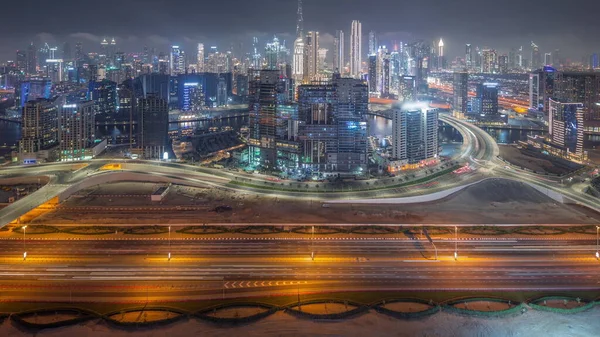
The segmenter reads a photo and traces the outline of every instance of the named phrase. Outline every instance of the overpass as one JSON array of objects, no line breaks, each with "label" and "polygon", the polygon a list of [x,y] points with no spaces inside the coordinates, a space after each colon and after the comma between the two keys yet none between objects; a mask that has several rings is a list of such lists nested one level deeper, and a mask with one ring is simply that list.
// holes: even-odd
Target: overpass
[{"label": "overpass", "polygon": [[[483,130],[467,122],[442,114],[439,119],[456,128],[463,137],[462,153],[458,159],[463,162],[469,162],[473,167],[480,168],[474,176],[460,181],[445,181],[448,174],[434,179],[440,183],[433,187],[428,184],[412,185],[408,188],[390,186],[372,190],[333,190],[323,193],[325,183],[306,183],[306,190],[282,190],[272,187],[277,184],[265,178],[219,170],[213,170],[184,164],[141,161],[100,159],[82,163],[57,163],[29,166],[6,167],[0,169],[0,182],[19,181],[27,179],[43,179],[49,181],[46,185],[30,195],[0,210],[0,228],[48,201],[61,202],[77,191],[96,185],[113,182],[125,181],[168,182],[199,187],[207,186],[284,198],[297,198],[316,200],[392,198],[400,196],[410,196],[441,192],[491,177],[506,178],[525,182],[548,194],[557,194],[555,199],[560,198],[600,211],[600,203],[590,196],[561,185],[559,178],[538,176],[530,173],[505,168],[505,164],[497,158],[499,149],[493,138]],[[105,171],[101,169],[104,165],[116,162],[122,163],[120,169],[115,171]],[[417,180],[426,177],[426,173],[416,172]],[[321,190],[316,189],[321,184]],[[382,178],[383,186],[386,182]]]}]

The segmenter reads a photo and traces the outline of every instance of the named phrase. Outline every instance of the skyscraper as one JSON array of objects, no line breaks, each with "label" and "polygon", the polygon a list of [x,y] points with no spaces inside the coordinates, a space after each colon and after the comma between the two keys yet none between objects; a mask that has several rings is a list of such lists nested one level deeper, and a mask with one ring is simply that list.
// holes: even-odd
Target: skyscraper
[{"label": "skyscraper", "polygon": [[445,69],[444,47],[444,43],[442,39],[440,38],[438,45],[438,69]]},{"label": "skyscraper", "polygon": [[319,39],[319,33],[315,31],[309,31],[305,38],[304,50],[303,73],[303,82],[306,83],[317,79],[318,69],[318,61]]},{"label": "skyscraper", "polygon": [[66,104],[61,106],[59,110],[59,138],[59,155],[61,161],[83,160],[92,157],[88,150],[93,147],[95,140],[95,121],[94,104],[91,100],[72,104]]},{"label": "skyscraper", "polygon": [[393,131],[392,138],[393,144],[392,157],[399,162],[398,167],[417,164],[424,160],[437,158],[439,152],[438,139],[438,113],[437,109],[430,108],[426,102],[406,102],[399,106],[394,106],[392,124]]},{"label": "skyscraper", "polygon": [[27,54],[27,73],[31,75],[35,75],[37,72],[38,59],[37,58],[37,51],[35,46],[32,42],[28,47]]},{"label": "skyscraper", "polygon": [[361,78],[362,56],[362,29],[361,22],[357,20],[353,20],[351,25],[350,48],[350,73],[351,77],[357,78]]},{"label": "skyscraper", "polygon": [[467,113],[468,91],[468,71],[462,71],[460,72],[455,72],[453,82],[453,112],[456,117],[464,117]]},{"label": "skyscraper", "polygon": [[250,160],[264,167],[271,169],[275,168],[277,164],[276,133],[276,117],[277,95],[277,87],[279,79],[279,70],[261,70],[259,77],[256,81],[257,86],[253,92],[254,97],[252,99],[254,103],[251,109],[256,114],[254,123],[251,123],[251,129],[249,143]]},{"label": "skyscraper", "polygon": [[531,69],[537,69],[541,67],[542,65],[542,58],[540,53],[539,48],[532,40],[531,43],[531,60],[530,58]]},{"label": "skyscraper", "polygon": [[180,47],[176,45],[174,45],[171,49],[169,61],[170,66],[170,70],[169,74],[172,76],[179,75],[177,74],[185,73],[185,62]]},{"label": "skyscraper", "polygon": [[333,66],[334,72],[339,72],[340,74],[344,74],[345,60],[344,45],[344,32],[341,30],[337,30],[334,40]]},{"label": "skyscraper", "polygon": [[487,82],[477,85],[476,96],[479,101],[481,105],[481,109],[477,112],[480,114],[480,117],[491,119],[498,117],[498,83],[489,83]]},{"label": "skyscraper", "polygon": [[378,90],[378,59],[376,54],[372,54],[368,56],[368,74],[369,92],[372,96],[373,95],[377,94]]},{"label": "skyscraper", "polygon": [[471,69],[473,66],[473,57],[471,44],[466,44],[465,55],[465,64],[467,68],[467,69]]},{"label": "skyscraper", "polygon": [[566,152],[571,153],[581,158],[584,154],[583,148],[584,136],[584,105],[581,103],[567,103],[552,99],[549,99],[549,132],[552,143],[556,144]]},{"label": "skyscraper", "polygon": [[483,51],[482,49],[482,55],[481,72],[485,74],[489,74],[496,73],[497,59],[497,54],[495,50],[488,49],[484,49]]},{"label": "skyscraper", "polygon": [[168,144],[168,125],[169,121],[168,110],[168,102],[163,98],[153,95],[149,95],[144,98],[140,98],[138,103],[141,128],[140,127],[141,138],[141,146],[145,158],[150,158],[154,159],[161,158]]},{"label": "skyscraper", "polygon": [[16,55],[16,64],[17,70],[23,74],[27,74],[27,54],[25,51],[21,50],[17,50]]},{"label": "skyscraper", "polygon": [[201,73],[205,71],[204,66],[204,44],[202,43],[198,43],[197,48],[197,66],[196,71],[199,73]]},{"label": "skyscraper", "polygon": [[21,127],[21,139],[19,142],[19,155],[21,160],[26,159],[37,159],[34,153],[51,148],[58,145],[58,109],[53,101],[39,97],[39,99],[27,102],[24,106]]},{"label": "skyscraper", "polygon": [[379,48],[379,45],[376,33],[375,31],[371,30],[369,33],[369,49],[368,51],[369,55],[376,54]]},{"label": "skyscraper", "polygon": [[88,88],[88,99],[93,102],[95,111],[95,113],[103,117],[104,118],[113,117],[117,109],[117,83],[105,79],[100,81],[90,81]]}]

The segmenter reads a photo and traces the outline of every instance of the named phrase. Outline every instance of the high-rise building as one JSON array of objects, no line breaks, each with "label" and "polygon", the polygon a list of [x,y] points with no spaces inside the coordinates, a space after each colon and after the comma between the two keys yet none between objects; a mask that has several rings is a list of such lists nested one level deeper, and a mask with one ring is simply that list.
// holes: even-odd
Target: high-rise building
[{"label": "high-rise building", "polygon": [[76,42],[75,47],[75,59],[76,61],[80,61],[82,60],[84,56],[83,52],[82,43],[80,42]]},{"label": "high-rise building", "polygon": [[88,99],[94,103],[94,113],[103,117],[101,118],[106,118],[113,117],[117,110],[117,83],[106,79],[99,81],[90,81],[88,88]]},{"label": "high-rise building", "polygon": [[547,66],[539,70],[530,73],[529,80],[529,94],[530,108],[548,113],[548,99],[554,96],[554,83],[556,75],[556,69]]},{"label": "high-rise building", "polygon": [[16,95],[17,101],[17,106],[24,107],[27,102],[32,100],[36,100],[42,98],[49,99],[51,95],[51,81],[47,79],[31,79],[26,81],[22,82],[18,88]]},{"label": "high-rise building", "polygon": [[148,95],[147,97],[138,99],[138,108],[140,120],[140,145],[143,151],[144,158],[158,159],[162,158],[163,154],[166,150],[168,145],[168,127],[169,123],[168,108],[168,102],[164,99],[155,95]]},{"label": "high-rise building", "polygon": [[32,42],[28,47],[27,54],[27,73],[30,75],[35,75],[37,72],[38,59],[37,58],[37,51],[35,46]]},{"label": "high-rise building", "polygon": [[71,46],[69,42],[65,42],[63,45],[62,54],[62,59],[66,61],[72,60],[72,57]]},{"label": "high-rise building", "polygon": [[304,38],[302,37],[297,37],[294,43],[293,63],[292,72],[292,76],[295,81],[299,83],[303,81],[304,65],[304,61],[305,57],[304,55],[305,51]]},{"label": "high-rise building", "polygon": [[369,33],[369,49],[368,51],[369,55],[376,54],[379,48],[379,45],[376,33],[375,31],[371,30]]},{"label": "high-rise building", "polygon": [[28,102],[24,105],[21,126],[21,139],[19,142],[19,156],[21,160],[30,159],[37,159],[37,153],[43,150],[47,150],[58,145],[58,109],[54,101],[42,98]]},{"label": "high-rise building", "polygon": [[61,161],[82,160],[92,158],[95,154],[89,152],[95,143],[95,121],[94,104],[91,100],[77,103],[62,105],[59,110],[59,133],[59,156]]},{"label": "high-rise building", "polygon": [[16,67],[19,72],[23,74],[26,74],[27,70],[27,54],[25,51],[21,50],[17,50],[16,55]]},{"label": "high-rise building", "polygon": [[577,102],[583,104],[585,120],[600,120],[600,91],[600,73],[596,72],[572,72],[560,71],[556,73],[554,81],[553,93],[549,97],[565,102]]},{"label": "high-rise building", "polygon": [[445,69],[445,62],[446,64],[444,53],[444,43],[442,39],[440,38],[438,45],[438,69]]},{"label": "high-rise building", "polygon": [[495,119],[498,115],[498,83],[485,82],[487,83],[482,83],[477,86],[476,97],[479,101],[481,105],[480,111],[477,111],[482,118],[489,119]]},{"label": "high-rise building", "polygon": [[182,55],[182,51],[178,45],[174,45],[171,49],[169,61],[170,69],[169,75],[174,76],[180,74],[185,73],[185,64],[184,55]]},{"label": "high-rise building", "polygon": [[509,63],[508,58],[509,60],[508,55],[499,55],[497,59],[497,65],[498,73],[501,74],[507,74],[508,72],[508,65]]},{"label": "high-rise building", "polygon": [[362,66],[362,26],[360,21],[354,20],[351,25],[350,48],[350,76],[354,78],[361,78]]},{"label": "high-rise building", "polygon": [[357,79],[334,77],[332,81],[323,82],[298,86],[298,112],[300,121],[299,132],[299,138],[302,143],[302,167],[315,171],[324,172],[339,172],[352,175],[361,175],[366,173],[367,157],[367,148],[366,117],[368,105],[368,88],[366,83]]},{"label": "high-rise building", "polygon": [[344,45],[344,32],[341,30],[337,30],[336,35],[334,39],[333,65],[333,71],[344,75],[345,60]]},{"label": "high-rise building", "polygon": [[376,95],[378,92],[378,59],[376,54],[373,54],[368,56],[368,73],[369,93],[372,95]]},{"label": "high-rise building", "polygon": [[417,101],[417,80],[416,76],[402,76],[400,84],[400,93],[399,98],[404,102]]},{"label": "high-rise building", "polygon": [[553,53],[545,53],[544,56],[544,65],[548,66],[552,66],[553,65],[552,54]]},{"label": "high-rise building", "polygon": [[600,63],[599,59],[600,59],[597,53],[593,53],[590,57],[590,64],[589,68],[592,70],[594,70],[600,68]]},{"label": "high-rise building", "polygon": [[438,138],[438,109],[430,108],[426,102],[406,102],[401,105],[393,107],[393,112],[392,127],[393,131],[392,138],[393,143],[392,158],[399,163],[395,167],[399,167],[418,164],[422,161],[437,158],[439,153]]},{"label": "high-rise building", "polygon": [[257,82],[255,90],[252,90],[253,97],[251,109],[255,115],[253,120],[256,122],[250,124],[249,153],[250,161],[269,169],[275,168],[277,164],[276,129],[277,88],[279,80],[279,70],[261,70],[258,79],[253,79]]},{"label": "high-rise building", "polygon": [[465,53],[465,64],[467,68],[467,69],[471,69],[473,66],[473,57],[471,44],[466,44]]},{"label": "high-rise building", "polygon": [[583,157],[584,153],[583,149],[584,135],[584,105],[581,103],[566,103],[551,98],[549,101],[549,131],[551,142],[564,149],[565,152],[573,154],[578,157]]},{"label": "high-rise building", "polygon": [[495,50],[487,49],[483,49],[482,52],[481,73],[488,74],[496,73],[497,71],[496,66],[497,68],[497,54]]},{"label": "high-rise building", "polygon": [[319,33],[315,31],[309,31],[306,36],[304,45],[303,78],[303,82],[306,83],[317,79],[318,69],[318,61],[319,39]]},{"label": "high-rise building", "polygon": [[537,69],[543,66],[542,63],[542,59],[541,54],[539,50],[539,48],[532,40],[531,42],[531,60],[530,58],[531,69]]},{"label": "high-rise building", "polygon": [[462,71],[460,72],[455,72],[453,82],[453,112],[456,117],[463,117],[467,114],[468,92],[468,77],[469,75],[467,71]]},{"label": "high-rise building", "polygon": [[201,73],[205,71],[204,66],[204,44],[202,43],[198,43],[197,48],[197,61],[196,72]]}]

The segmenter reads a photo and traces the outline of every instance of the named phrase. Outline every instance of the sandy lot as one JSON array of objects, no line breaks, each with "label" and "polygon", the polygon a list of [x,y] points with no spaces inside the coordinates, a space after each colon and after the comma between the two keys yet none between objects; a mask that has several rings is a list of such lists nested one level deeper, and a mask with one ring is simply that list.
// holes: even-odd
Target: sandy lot
[{"label": "sandy lot", "polygon": [[[325,208],[320,202],[286,199],[253,195],[248,193],[236,193],[215,189],[199,189],[183,187],[174,188],[161,203],[152,203],[148,197],[114,197],[115,189],[127,190],[126,195],[141,194],[131,185],[102,187],[87,196],[72,197],[61,205],[62,209],[51,211],[36,218],[32,223],[57,224],[148,224],[259,223],[360,223],[431,224],[441,223],[482,224],[528,224],[532,223],[551,224],[595,224],[600,215],[582,208],[559,204],[536,190],[522,183],[503,179],[486,180],[439,201],[418,204],[376,205],[338,204]],[[231,211],[215,212],[215,207],[223,205],[231,206]],[[175,205],[195,207],[193,210],[174,209]],[[89,206],[102,206],[101,210],[85,209]],[[152,186],[143,186],[143,191],[150,191]]]},{"label": "sandy lot", "polygon": [[473,337],[477,336],[494,337],[538,337],[582,337],[597,336],[600,329],[600,306],[582,313],[573,315],[563,315],[532,310],[525,313],[503,318],[477,318],[441,312],[420,320],[400,320],[373,312],[346,320],[334,321],[314,321],[296,318],[283,312],[279,312],[255,323],[232,327],[221,327],[194,319],[186,320],[166,326],[153,329],[123,330],[111,327],[105,323],[94,320],[77,326],[46,330],[36,333],[31,332],[27,334],[14,326],[8,319],[0,327],[0,335],[8,337],[28,335],[43,336],[92,336],[109,337],[132,336],[168,337],[185,336],[220,336],[224,337],[239,336],[251,337],[266,336],[384,336]]}]

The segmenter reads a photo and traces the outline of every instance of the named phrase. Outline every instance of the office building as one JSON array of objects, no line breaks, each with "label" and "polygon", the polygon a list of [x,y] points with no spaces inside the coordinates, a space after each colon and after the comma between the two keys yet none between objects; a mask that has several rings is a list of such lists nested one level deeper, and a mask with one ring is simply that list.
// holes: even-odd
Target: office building
[{"label": "office building", "polygon": [[583,160],[584,152],[583,148],[584,134],[584,107],[582,103],[567,103],[552,99],[549,99],[549,133],[551,142],[560,147],[566,152],[579,158],[580,161]]},{"label": "office building", "polygon": [[54,101],[42,98],[27,102],[23,108],[21,127],[21,138],[19,142],[19,162],[26,163],[34,163],[40,160],[52,161],[56,159],[56,153],[52,150],[59,144],[58,133],[58,109]]},{"label": "office building", "polygon": [[197,48],[197,57],[196,72],[200,73],[205,71],[204,66],[204,44],[202,43],[198,43]]},{"label": "office building", "polygon": [[319,39],[319,33],[315,31],[309,31],[305,38],[304,45],[303,78],[303,83],[309,83],[309,82],[317,79],[318,71],[318,61]]},{"label": "office building", "polygon": [[138,100],[138,108],[141,128],[140,129],[140,146],[143,152],[143,157],[150,159],[162,159],[164,152],[169,152],[168,149],[169,142],[168,137],[168,127],[169,123],[168,108],[168,102],[164,98],[151,94]]},{"label": "office building", "polygon": [[471,44],[466,44],[465,53],[465,65],[467,68],[468,69],[472,69],[473,65],[474,67],[473,60],[473,56]]},{"label": "office building", "polygon": [[393,172],[404,169],[408,169],[417,167],[424,161],[436,159],[439,153],[438,136],[438,109],[430,108],[426,102],[406,102],[398,106],[393,106],[393,113],[392,126],[393,132],[392,139],[393,143],[392,160],[388,169]]},{"label": "office building", "polygon": [[438,45],[438,69],[445,69],[445,64],[446,62],[444,54],[444,43],[442,39],[440,38]]},{"label": "office building", "polygon": [[333,71],[341,74],[345,73],[344,69],[345,65],[345,55],[344,50],[345,46],[344,41],[344,32],[341,30],[337,30],[334,40],[333,63]]},{"label": "office building", "polygon": [[86,160],[94,157],[103,151],[107,141],[97,143],[95,136],[95,121],[94,104],[91,100],[81,102],[61,105],[59,109],[59,138],[59,157],[61,161]]},{"label": "office building", "polygon": [[107,118],[113,116],[117,110],[117,83],[105,79],[100,81],[90,81],[88,87],[88,99],[93,102],[95,114],[102,116],[101,118]]},{"label": "office building", "polygon": [[548,113],[548,100],[554,95],[554,82],[557,71],[553,67],[546,66],[541,69],[530,73],[529,78],[529,94],[530,108]]},{"label": "office building", "polygon": [[350,48],[350,76],[354,78],[360,78],[362,71],[362,26],[360,21],[354,20],[351,25]]},{"label": "office building", "polygon": [[532,40],[531,42],[531,57],[530,61],[531,69],[537,69],[543,66],[542,61],[542,57],[538,47]]},{"label": "office building", "polygon": [[368,40],[369,46],[368,53],[369,55],[376,54],[379,48],[379,44],[377,38],[376,32],[372,30],[369,33]]},{"label": "office building", "polygon": [[468,93],[468,78],[469,76],[467,71],[463,71],[459,72],[455,72],[453,80],[453,112],[454,116],[459,118],[463,118],[467,115]]},{"label": "office building", "polygon": [[376,96],[378,93],[378,58],[376,54],[373,54],[368,56],[368,74],[369,92],[372,96]]},{"label": "office building", "polygon": [[298,91],[299,138],[302,145],[302,167],[313,172],[334,172],[346,175],[362,175],[366,173],[367,163],[367,132],[366,118],[368,103],[368,85],[359,79],[333,77],[331,81],[322,82],[299,86]]},{"label": "office building", "polygon": [[27,74],[32,75],[38,74],[37,73],[38,60],[37,57],[37,51],[35,46],[32,42],[28,47],[27,52]]},{"label": "office building", "polygon": [[46,79],[31,79],[20,83],[20,84],[17,88],[16,96],[17,102],[17,106],[23,108],[28,101],[35,100],[42,98],[49,99],[51,94],[51,88],[52,84],[50,80]]},{"label": "office building", "polygon": [[497,65],[497,54],[495,50],[487,49],[483,49],[482,52],[481,70],[482,73],[487,74],[497,73],[496,67]]},{"label": "office building", "polygon": [[480,105],[475,112],[479,114],[480,119],[492,120],[497,118],[499,116],[498,111],[498,83],[482,83],[477,86],[476,97]]},{"label": "office building", "polygon": [[276,130],[277,87],[279,80],[279,71],[275,70],[261,70],[256,81],[254,90],[252,90],[253,97],[251,104],[251,114],[254,114],[253,119],[255,123],[250,123],[249,152],[249,157],[251,162],[268,169],[273,169],[277,167]]},{"label": "office building", "polygon": [[417,101],[417,80],[415,76],[402,76],[400,84],[400,89],[399,100],[404,102]]},{"label": "office building", "polygon": [[169,73],[172,77],[182,73],[185,73],[185,57],[181,50],[179,46],[174,45],[171,49],[169,61],[169,65],[170,69]]}]

